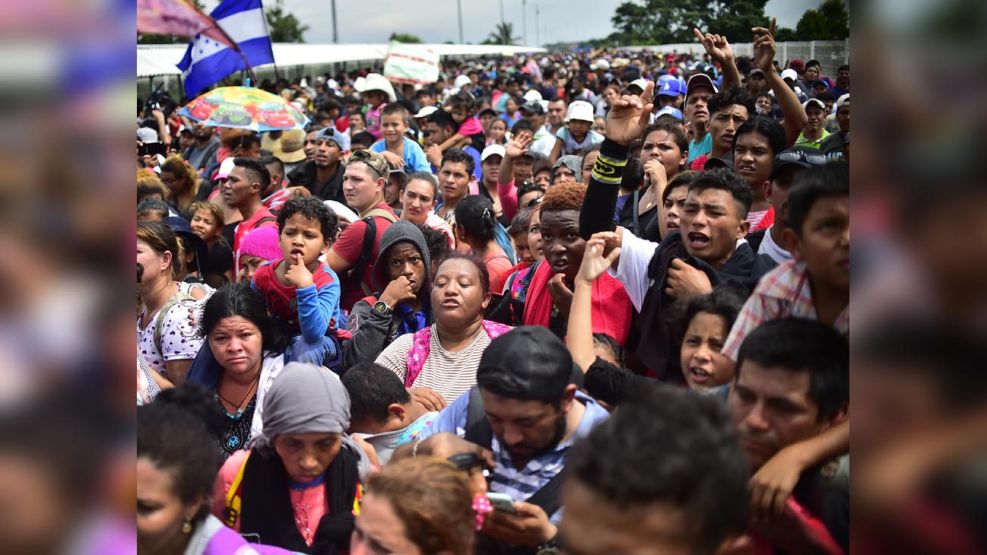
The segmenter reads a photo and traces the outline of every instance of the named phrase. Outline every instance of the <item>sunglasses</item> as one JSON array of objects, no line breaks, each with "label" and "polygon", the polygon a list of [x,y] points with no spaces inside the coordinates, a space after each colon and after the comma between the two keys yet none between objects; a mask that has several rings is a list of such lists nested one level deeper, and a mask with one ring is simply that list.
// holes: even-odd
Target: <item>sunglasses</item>
[{"label": "sunglasses", "polygon": [[539,196],[526,202],[524,206],[526,208],[531,208],[536,206],[542,202],[543,198],[543,196]]},{"label": "sunglasses", "polygon": [[797,151],[793,152],[783,152],[777,155],[776,160],[779,162],[797,162],[806,163],[812,165],[823,165],[827,163],[827,158],[821,154],[809,153],[802,151]]}]

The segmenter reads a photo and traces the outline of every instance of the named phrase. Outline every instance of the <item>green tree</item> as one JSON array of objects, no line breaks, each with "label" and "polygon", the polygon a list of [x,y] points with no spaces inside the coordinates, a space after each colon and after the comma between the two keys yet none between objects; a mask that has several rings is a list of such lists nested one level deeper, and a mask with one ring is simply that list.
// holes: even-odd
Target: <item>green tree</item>
[{"label": "green tree", "polygon": [[304,43],[305,41],[303,34],[310,28],[306,25],[301,25],[297,18],[292,14],[284,12],[282,0],[274,0],[273,5],[269,5],[265,10],[265,14],[270,35],[272,42]]},{"label": "green tree", "polygon": [[849,16],[845,6],[841,0],[827,0],[816,10],[807,10],[797,23],[795,33],[799,40],[841,40],[849,37]]},{"label": "green tree", "polygon": [[392,32],[388,40],[391,41],[395,41],[403,43],[416,44],[424,43],[420,37],[412,34]]},{"label": "green tree", "polygon": [[482,44],[507,45],[515,45],[519,39],[513,35],[513,24],[509,23],[498,23],[495,28],[495,29]]},{"label": "green tree", "polygon": [[611,20],[616,31],[608,37],[609,40],[631,45],[688,42],[694,41],[692,28],[697,27],[704,31],[725,35],[730,42],[750,42],[752,38],[750,29],[755,26],[765,26],[768,21],[763,12],[767,0],[631,0],[619,4]]}]

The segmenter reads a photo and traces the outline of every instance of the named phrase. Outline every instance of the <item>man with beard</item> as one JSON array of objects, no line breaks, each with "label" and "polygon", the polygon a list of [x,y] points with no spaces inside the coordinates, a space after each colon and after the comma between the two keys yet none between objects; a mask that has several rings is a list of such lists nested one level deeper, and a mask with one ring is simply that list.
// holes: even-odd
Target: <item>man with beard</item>
[{"label": "man with beard", "polygon": [[220,142],[214,135],[214,131],[213,127],[204,125],[201,123],[196,123],[193,130],[194,143],[183,152],[183,157],[189,164],[193,168],[201,175],[219,147]]},{"label": "man with beard", "polygon": [[[448,456],[469,453],[489,458],[493,464],[490,491],[511,496],[513,511],[498,509],[487,515],[478,543],[480,552],[503,552],[493,547],[507,548],[513,553],[536,553],[541,549],[554,548],[560,514],[561,476],[570,447],[575,440],[588,434],[595,426],[608,418],[608,412],[570,382],[574,372],[573,361],[564,344],[545,327],[519,327],[493,340],[482,355],[477,372],[477,386],[444,409],[416,443],[403,446],[394,453],[391,461],[414,455]],[[462,429],[464,438],[454,435]]]},{"label": "man with beard", "polygon": [[320,130],[310,141],[307,136],[304,148],[307,156],[311,150],[312,156],[311,160],[287,175],[291,186],[304,186],[315,196],[324,200],[332,200],[345,204],[345,199],[342,189],[342,184],[344,172],[341,162],[343,154],[350,149],[349,138],[334,128],[330,127]]}]

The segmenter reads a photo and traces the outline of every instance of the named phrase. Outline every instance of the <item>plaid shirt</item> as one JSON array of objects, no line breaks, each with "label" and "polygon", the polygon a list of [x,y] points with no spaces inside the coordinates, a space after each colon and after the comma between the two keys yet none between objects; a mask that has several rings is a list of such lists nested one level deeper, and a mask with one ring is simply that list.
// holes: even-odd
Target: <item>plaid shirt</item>
[{"label": "plaid shirt", "polygon": [[[574,440],[585,436],[597,425],[609,417],[609,413],[583,392],[577,390],[576,399],[585,405],[585,411],[576,430],[571,437],[560,443],[551,451],[529,461],[523,469],[517,469],[508,453],[494,436],[491,446],[496,465],[492,472],[490,483],[490,491],[508,494],[515,500],[526,500],[543,487],[564,468],[565,458]],[[419,440],[440,432],[450,432],[464,437],[468,410],[469,392],[444,409],[425,431],[419,437]],[[563,513],[561,509],[550,515],[550,521],[557,525]]]},{"label": "plaid shirt", "polygon": [[[745,303],[734,324],[722,349],[723,354],[736,361],[740,346],[749,333],[767,321],[789,317],[796,317],[816,320],[817,314],[813,301],[808,272],[804,263],[791,260],[783,263],[767,274],[760,280],[755,290]],[[849,315],[847,306],[840,314],[834,323],[834,328],[845,336],[849,333]]]}]

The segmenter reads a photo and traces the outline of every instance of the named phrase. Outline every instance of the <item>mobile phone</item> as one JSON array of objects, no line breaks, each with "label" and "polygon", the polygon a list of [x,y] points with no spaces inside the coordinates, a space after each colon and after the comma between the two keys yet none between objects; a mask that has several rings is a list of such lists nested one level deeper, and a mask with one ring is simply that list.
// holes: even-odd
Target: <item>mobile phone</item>
[{"label": "mobile phone", "polygon": [[495,509],[512,514],[518,514],[515,508],[513,499],[507,494],[491,492],[487,492],[486,496]]}]

